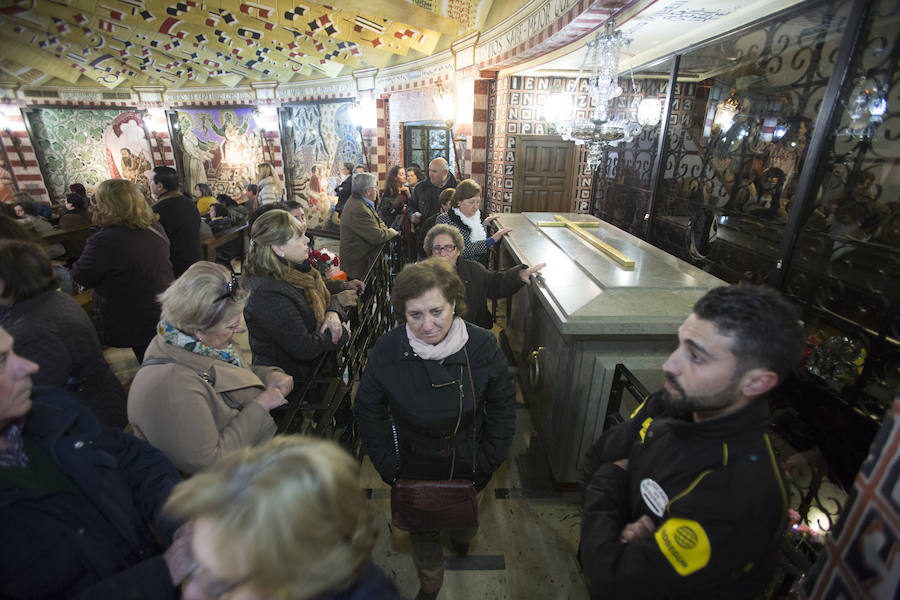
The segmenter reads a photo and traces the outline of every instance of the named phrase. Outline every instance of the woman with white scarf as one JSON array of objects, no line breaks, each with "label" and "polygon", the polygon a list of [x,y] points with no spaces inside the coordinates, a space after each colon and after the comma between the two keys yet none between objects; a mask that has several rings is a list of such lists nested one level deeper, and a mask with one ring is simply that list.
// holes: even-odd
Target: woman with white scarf
[{"label": "woman with white scarf", "polygon": [[504,228],[499,230],[491,236],[487,235],[489,224],[499,215],[492,215],[482,219],[480,208],[481,204],[481,187],[473,179],[466,179],[458,184],[451,200],[451,211],[438,216],[435,223],[450,225],[460,230],[465,243],[465,247],[462,253],[463,258],[479,262],[487,266],[488,250],[512,229]]},{"label": "woman with white scarf", "polygon": [[[457,314],[465,312],[465,287],[451,265],[442,259],[434,258],[405,266],[396,279],[390,301],[401,324],[378,339],[370,354],[353,404],[363,449],[385,482],[393,487],[398,480],[426,480],[469,479],[479,493],[506,459],[515,429],[515,387],[503,353],[491,332],[466,322]],[[410,527],[413,559],[421,582],[417,600],[434,600],[443,582],[443,553],[439,531],[427,526],[421,529]],[[465,556],[477,530],[471,527],[447,530],[455,553]]]}]

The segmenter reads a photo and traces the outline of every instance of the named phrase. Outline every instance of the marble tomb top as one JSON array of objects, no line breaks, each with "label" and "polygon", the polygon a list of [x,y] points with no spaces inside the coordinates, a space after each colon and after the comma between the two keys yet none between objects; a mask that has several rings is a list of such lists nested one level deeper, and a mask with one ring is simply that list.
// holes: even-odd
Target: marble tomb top
[{"label": "marble tomb top", "polygon": [[[547,263],[536,282],[536,293],[555,318],[561,333],[573,335],[608,334],[674,334],[691,310],[694,303],[709,289],[727,283],[593,216],[574,213],[525,213],[501,214],[497,224],[513,229],[505,238],[507,247],[515,259],[528,265]],[[580,228],[576,223],[589,224]]]}]

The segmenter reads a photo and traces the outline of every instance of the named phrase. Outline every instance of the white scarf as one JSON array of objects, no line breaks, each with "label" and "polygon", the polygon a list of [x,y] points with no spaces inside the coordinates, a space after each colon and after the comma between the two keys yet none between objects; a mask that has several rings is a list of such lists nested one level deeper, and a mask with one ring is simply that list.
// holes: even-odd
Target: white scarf
[{"label": "white scarf", "polygon": [[458,208],[453,208],[454,212],[459,216],[463,223],[470,228],[469,242],[476,242],[486,240],[486,232],[481,220],[480,209],[476,210],[476,213],[470,217],[464,216]]},{"label": "white scarf", "polygon": [[444,339],[438,343],[433,345],[422,340],[416,337],[407,324],[406,331],[409,342],[414,352],[420,357],[426,360],[442,360],[462,349],[469,339],[468,332],[464,322],[459,316],[453,318],[451,327]]}]

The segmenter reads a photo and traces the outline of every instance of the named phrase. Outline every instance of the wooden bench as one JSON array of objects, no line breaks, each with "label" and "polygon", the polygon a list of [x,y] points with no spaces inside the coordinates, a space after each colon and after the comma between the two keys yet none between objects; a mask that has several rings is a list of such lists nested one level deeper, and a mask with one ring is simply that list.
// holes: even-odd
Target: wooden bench
[{"label": "wooden bench", "polygon": [[200,240],[204,260],[215,262],[217,249],[227,243],[237,239],[241,239],[241,262],[243,262],[243,257],[246,246],[245,238],[249,236],[249,229],[248,224],[244,224],[236,225],[210,236],[201,237]]},{"label": "wooden bench", "polygon": [[90,234],[90,230],[94,225],[85,225],[80,227],[69,229],[59,229],[46,232],[40,236],[40,240],[43,244],[50,245],[59,243],[66,244],[69,242],[82,243]]}]

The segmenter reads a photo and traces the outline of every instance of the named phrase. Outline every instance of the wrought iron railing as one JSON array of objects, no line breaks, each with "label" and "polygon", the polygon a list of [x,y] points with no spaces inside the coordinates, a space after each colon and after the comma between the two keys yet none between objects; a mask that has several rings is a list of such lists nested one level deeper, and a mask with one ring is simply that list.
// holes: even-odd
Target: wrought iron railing
[{"label": "wrought iron railing", "polygon": [[349,341],[336,351],[327,353],[320,358],[313,375],[290,399],[289,405],[277,421],[279,433],[297,433],[334,439],[352,452],[357,453],[357,433],[351,410],[351,400],[366,364],[368,354],[378,338],[393,327],[393,316],[389,300],[394,278],[403,265],[399,248],[399,236],[390,241],[385,243],[364,277],[365,289],[356,307],[351,309],[350,320],[351,335]]}]

